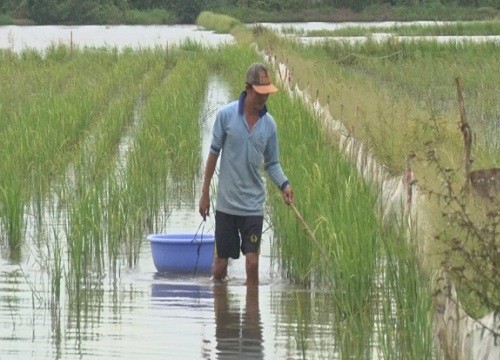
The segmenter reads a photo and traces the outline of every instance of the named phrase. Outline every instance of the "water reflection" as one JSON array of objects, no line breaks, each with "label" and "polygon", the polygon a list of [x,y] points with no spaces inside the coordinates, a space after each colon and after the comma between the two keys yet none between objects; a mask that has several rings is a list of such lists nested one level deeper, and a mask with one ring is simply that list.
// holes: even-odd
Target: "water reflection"
[{"label": "water reflection", "polygon": [[153,299],[159,304],[164,304],[168,303],[168,305],[186,308],[209,307],[212,305],[206,300],[212,298],[212,291],[210,287],[196,284],[174,283],[156,283],[152,285],[151,294]]},{"label": "water reflection", "polygon": [[244,309],[240,308],[239,301],[233,298],[229,292],[227,284],[217,284],[213,286],[214,307],[216,326],[215,335],[216,333],[216,351],[217,359],[235,359],[239,357],[247,359],[261,359],[264,357],[263,334],[263,329],[261,321],[259,306],[259,290],[258,286],[247,286]]}]

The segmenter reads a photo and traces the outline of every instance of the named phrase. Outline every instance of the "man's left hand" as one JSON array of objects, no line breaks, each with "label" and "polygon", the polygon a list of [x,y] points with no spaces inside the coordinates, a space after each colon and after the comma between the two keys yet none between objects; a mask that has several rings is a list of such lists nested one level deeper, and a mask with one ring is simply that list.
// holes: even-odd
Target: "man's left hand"
[{"label": "man's left hand", "polygon": [[291,185],[288,184],[285,188],[282,193],[282,195],[284,202],[288,205],[290,205],[294,203],[294,198],[293,191]]}]

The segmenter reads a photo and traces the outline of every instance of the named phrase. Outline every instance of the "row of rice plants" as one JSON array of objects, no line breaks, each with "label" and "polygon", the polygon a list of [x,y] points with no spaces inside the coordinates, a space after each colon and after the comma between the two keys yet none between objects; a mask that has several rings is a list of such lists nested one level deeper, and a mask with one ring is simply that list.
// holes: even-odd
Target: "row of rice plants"
[{"label": "row of rice plants", "polygon": [[[384,334],[387,328],[394,330],[395,320],[378,307],[378,301],[388,305],[394,299],[405,308],[398,309],[396,322],[406,325],[397,329],[399,336],[404,339],[420,338],[421,342],[397,341],[397,353],[415,352],[433,358],[430,298],[425,290],[427,285],[416,270],[416,259],[407,257],[407,253],[397,252],[393,248],[406,247],[405,241],[390,232],[382,233],[377,214],[376,197],[371,189],[358,175],[355,170],[334,148],[333,141],[323,134],[317,121],[298,101],[292,101],[283,93],[270,98],[269,106],[280,126],[280,145],[283,165],[294,187],[296,196],[296,206],[312,229],[320,247],[301,229],[302,225],[282,202],[275,189],[271,186],[272,221],[277,239],[277,247],[281,262],[286,272],[293,280],[316,287],[322,284],[326,287],[334,300],[329,310],[333,313],[335,340],[342,356],[369,356],[375,329]],[[377,300],[380,275],[386,273],[391,282],[383,285],[385,290],[381,299]],[[387,344],[377,339],[376,351],[382,353]],[[413,289],[417,283],[420,296],[400,289]],[[402,275],[401,267],[415,270]],[[381,262],[384,257],[390,257],[392,262]],[[392,246],[381,247],[382,241]],[[359,344],[354,350],[353,343]]]},{"label": "row of rice plants", "polygon": [[[68,266],[75,269],[73,279],[84,278],[87,273],[85,265],[95,258],[98,269],[102,267],[102,228],[103,182],[111,164],[120,138],[139,96],[146,95],[162,77],[162,72],[166,67],[164,51],[136,53],[128,52],[119,55],[115,50],[90,49],[82,52],[73,52],[72,56],[33,56],[22,56],[10,59],[17,62],[18,68],[25,68],[26,72],[20,71],[19,78],[45,78],[40,83],[49,84],[37,91],[46,92],[48,101],[39,93],[33,93],[33,103],[18,102],[16,112],[10,113],[18,117],[19,127],[9,123],[9,131],[2,134],[6,138],[9,133],[11,147],[3,149],[8,156],[9,161],[2,163],[4,172],[12,175],[3,178],[2,222],[10,227],[2,229],[10,242],[10,249],[20,255],[21,243],[10,239],[21,239],[24,232],[25,206],[32,197],[37,204],[30,209],[39,220],[37,233],[44,239],[38,239],[39,243],[47,247],[48,251],[40,251],[42,268],[50,268],[53,290],[60,295],[60,281],[64,270],[71,271],[60,263],[69,240],[69,255],[73,262],[84,266]],[[12,146],[25,136],[33,140],[30,148]],[[34,59],[41,64],[35,67],[41,74],[25,65]],[[64,237],[57,228],[61,219],[67,226]],[[57,219],[51,224],[44,213],[45,208]],[[81,118],[86,123],[75,131],[73,124]],[[62,109],[71,109],[73,113],[62,119]],[[51,78],[44,65],[50,68],[55,75]],[[80,110],[83,99],[86,105],[84,114]],[[77,140],[69,147],[69,136]],[[55,116],[35,117],[39,113]],[[42,227],[55,226],[52,231]],[[66,79],[66,83],[59,84],[60,79]],[[69,282],[70,290],[75,287]],[[51,79],[55,79],[55,83],[51,85]],[[28,159],[24,163],[18,159]],[[52,190],[55,194],[46,194]],[[79,257],[86,259],[80,262]]]},{"label": "row of rice plants", "polygon": [[[181,181],[189,182],[197,173],[200,161],[199,106],[195,106],[203,95],[207,69],[202,62],[189,60],[174,54],[171,59],[165,59],[165,52],[157,51],[152,56],[151,64],[142,64],[143,71],[150,66],[154,75],[144,77],[145,85],[135,88],[136,82],[129,78],[126,82],[130,89],[123,88],[127,104],[117,101],[104,116],[103,128],[92,129],[94,136],[102,131],[105,135],[91,137],[93,146],[82,149],[81,161],[76,163],[76,174],[81,177],[74,192],[78,196],[68,204],[66,239],[68,244],[68,265],[66,269],[66,285],[78,302],[86,301],[87,291],[81,294],[81,290],[94,288],[96,280],[101,278],[107,268],[111,271],[110,276],[115,276],[122,254],[128,266],[134,266],[138,258],[145,230],[149,228],[149,220],[161,211],[161,207],[167,208],[172,193],[170,189],[172,174],[183,176]],[[124,169],[120,172],[113,171],[119,163],[116,148],[116,141],[122,134],[123,121],[130,121],[139,88],[146,97],[139,113],[140,122],[131,135],[131,142]],[[106,124],[117,121],[117,126],[110,126],[106,131]],[[162,72],[167,69],[167,76],[163,79]],[[88,161],[99,157],[101,161]],[[106,264],[106,252],[108,256],[108,268]],[[104,165],[111,162],[114,166]]]},{"label": "row of rice plants", "polygon": [[[169,208],[174,198],[175,183],[192,183],[200,163],[200,135],[199,114],[205,85],[207,68],[198,60],[190,60],[181,56],[173,65],[167,76],[152,93],[145,105],[141,116],[142,118],[138,131],[133,137],[125,169],[118,179],[110,182],[109,192],[116,195],[110,198],[111,207],[120,209],[123,213],[122,246],[128,266],[133,266],[137,261],[145,230],[152,231],[158,216],[161,223],[169,213]],[[192,185],[188,190],[193,191]]]},{"label": "row of rice plants", "polygon": [[[38,102],[49,96],[55,92],[61,92],[67,86],[71,86],[71,81],[68,81],[68,73],[71,77],[75,70],[74,65],[77,62],[71,61],[48,61],[46,57],[40,51],[27,49],[19,53],[15,53],[9,50],[0,49],[0,58],[2,65],[0,68],[0,97],[2,100],[2,116],[0,119],[0,133],[4,130],[7,125],[12,124],[11,120],[16,120],[16,113],[21,111],[28,103],[33,104]],[[56,48],[52,47],[47,50],[47,56],[53,52]]]},{"label": "row of rice plants", "polygon": [[[109,222],[116,221],[122,224],[123,213],[110,214],[108,204],[110,200],[107,183],[117,164],[118,146],[127,128],[133,120],[137,100],[141,94],[151,91],[149,87],[156,86],[157,82],[144,83],[150,78],[143,75],[151,71],[156,79],[161,79],[163,70],[162,54],[144,53],[122,54],[123,60],[112,69],[119,77],[116,90],[106,110],[102,112],[96,122],[88,132],[80,153],[73,165],[74,173],[68,173],[69,178],[74,176],[75,188],[67,190],[68,203],[68,227],[66,235],[69,257],[67,284],[70,289],[80,289],[82,283],[88,289],[88,281],[92,282],[96,274],[102,274],[105,269],[105,256],[107,248],[111,264],[115,264],[117,255],[116,244],[120,239],[120,233],[113,233],[109,229],[120,230],[115,226],[110,226]],[[151,61],[161,65],[151,66]]]},{"label": "row of rice plants", "polygon": [[[39,103],[52,94],[54,88],[61,89],[67,82],[67,74],[65,70],[54,72],[53,63],[44,62],[43,55],[36,51],[25,51],[19,54],[14,53],[8,50],[1,50],[0,55],[2,62],[0,69],[0,102],[1,106],[0,119],[0,132],[3,139],[13,138],[19,141],[18,127],[25,125],[23,113],[28,106],[37,107]],[[20,165],[15,155],[9,150],[9,156],[4,157],[3,166],[4,172],[2,188],[2,199],[0,207],[0,218],[2,218],[3,230],[8,237],[9,247],[13,252],[19,254],[19,240],[23,231],[23,220],[26,197],[20,179],[27,180],[27,174]],[[64,65],[71,64],[67,61]]]},{"label": "row of rice plants", "polygon": [[[307,240],[291,210],[281,204],[273,202],[273,217],[287,224],[283,233],[279,228],[280,250],[288,272],[296,279],[302,282],[309,282],[312,269],[316,269],[314,276],[322,280],[328,279],[337,266],[344,268],[341,273],[333,272],[340,276],[347,271],[355,280],[339,278],[333,282],[343,290],[335,292],[339,295],[354,293],[348,289],[352,286],[356,289],[356,298],[362,302],[368,297],[377,251],[376,241],[377,237],[376,198],[370,189],[356,173],[354,169],[337,151],[333,151],[331,142],[322,132],[318,123],[298,101],[293,101],[285,94],[280,94],[268,101],[273,113],[279,122],[281,134],[280,143],[283,165],[297,193],[297,207],[305,219],[315,219],[310,225],[317,236],[323,250],[315,248],[315,244],[311,239]],[[323,261],[325,256],[330,260],[330,256],[336,256],[335,261]],[[294,254],[302,254],[297,259]]]},{"label": "row of rice plants", "polygon": [[[108,100],[109,89],[115,86],[113,79],[99,87],[94,86],[97,77],[105,78],[106,66],[98,66],[94,74],[85,74],[80,71],[64,72],[71,67],[65,67],[53,77],[57,79],[66,78],[66,83],[56,91],[47,91],[50,87],[42,87],[33,94],[34,102],[28,102],[28,98],[18,102],[7,117],[8,122],[0,134],[2,145],[2,157],[9,160],[2,163],[2,174],[9,174],[0,180],[2,199],[0,200],[2,221],[8,232],[4,235],[11,241],[11,248],[19,247],[23,224],[22,210],[31,197],[38,192],[45,192],[52,180],[64,173],[66,165],[71,157],[71,150],[76,148],[87,126],[91,124],[96,111],[104,107]],[[88,60],[83,56],[74,56],[73,58],[63,57],[63,60],[77,63],[84,68]],[[51,73],[41,70],[47,84],[51,82]],[[41,62],[40,66],[50,61],[49,54]],[[22,55],[16,60],[20,63],[24,62]],[[15,82],[6,86],[16,87]],[[29,87],[26,93],[31,94]],[[13,227],[7,224],[18,224]]]}]

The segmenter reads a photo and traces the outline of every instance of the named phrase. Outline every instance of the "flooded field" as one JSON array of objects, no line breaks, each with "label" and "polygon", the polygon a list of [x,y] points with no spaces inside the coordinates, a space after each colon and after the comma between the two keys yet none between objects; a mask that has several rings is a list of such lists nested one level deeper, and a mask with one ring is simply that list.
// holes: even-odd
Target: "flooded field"
[{"label": "flooded field", "polygon": [[[177,195],[167,201],[162,198],[163,182],[157,188],[141,181],[151,174],[131,173],[149,161],[159,168],[171,153],[134,152],[134,145],[143,141],[140,127],[145,118],[158,118],[148,139],[160,143],[179,140],[181,128],[189,126],[168,103],[161,100],[185,96],[167,81],[181,73],[178,83],[197,81],[196,76],[184,80],[192,71],[189,66],[205,67],[192,56],[175,63],[162,53],[160,57],[117,60],[107,54],[100,59],[103,63],[117,61],[110,74],[105,66],[101,77],[110,76],[103,89],[97,79],[85,89],[73,88],[58,73],[48,91],[50,96],[57,92],[56,100],[69,98],[86,113],[97,114],[90,130],[83,131],[87,141],[69,148],[70,155],[65,174],[50,174],[61,179],[60,188],[52,184],[50,196],[34,198],[24,209],[18,231],[20,247],[13,246],[2,233],[0,265],[0,359],[229,359],[238,358],[273,359],[400,358],[404,341],[413,349],[414,334],[429,334],[428,323],[424,320],[410,336],[396,330],[408,324],[395,316],[413,306],[412,299],[423,299],[419,321],[427,315],[428,301],[411,280],[395,296],[394,289],[400,286],[396,275],[390,279],[388,267],[405,279],[406,264],[382,257],[374,247],[380,240],[373,209],[363,209],[372,216],[368,220],[351,217],[366,214],[346,209],[361,190],[366,193],[367,204],[374,205],[374,196],[341,165],[335,164],[349,176],[337,180],[346,186],[348,194],[340,194],[333,210],[346,226],[326,234],[335,238],[335,247],[342,239],[362,238],[360,257],[351,256],[349,245],[339,249],[347,255],[331,266],[339,266],[334,283],[339,292],[314,284],[299,285],[282,272],[273,241],[280,241],[271,222],[271,210],[266,215],[260,264],[260,287],[245,287],[244,259],[230,262],[228,284],[214,284],[209,275],[198,273],[183,275],[156,272],[147,238],[149,233],[194,232],[202,221],[196,209],[201,179],[184,178],[185,172],[169,173],[169,180]],[[42,50],[51,45],[102,46],[139,49],[161,47],[190,39],[214,46],[232,43],[231,36],[213,34],[193,26],[125,27],[10,27],[0,27],[0,47],[18,52],[26,48]],[[195,166],[201,167],[207,154],[216,109],[234,98],[232,86],[224,76],[209,74],[202,90],[203,105],[199,117],[201,143],[199,156],[194,156]],[[304,127],[290,130],[299,139],[284,146],[290,151],[299,144],[309,152],[327,153],[322,159],[330,169],[330,153],[301,142],[313,124],[302,107],[280,93],[272,106],[278,117],[297,124],[301,118],[306,119]],[[125,211],[125,218],[114,223],[102,206],[132,209],[127,202],[137,198],[143,207],[156,207],[153,215],[140,218],[141,231],[120,231],[136,218]],[[135,182],[128,183],[118,176],[103,177],[109,159],[94,149],[115,141],[113,152],[118,174],[130,171]],[[111,119],[114,112],[125,109],[131,121],[124,125],[116,125],[119,136],[103,140],[98,136],[115,126]],[[13,109],[0,122],[0,134],[4,140],[22,124],[13,122],[20,113]],[[329,176],[337,177],[335,172],[314,174],[327,180],[303,178],[304,183],[329,184]],[[308,241],[295,220],[285,234]],[[29,156],[38,159],[29,149],[41,140],[30,139],[21,160]],[[151,107],[142,103],[151,83],[157,87],[148,94]],[[194,108],[191,98],[185,98],[183,112]],[[160,203],[150,200],[148,191],[160,193]],[[8,217],[2,212],[2,231],[7,234]],[[202,231],[213,232],[213,219],[209,218]],[[58,132],[51,129],[41,141],[48,142]],[[160,128],[172,118],[181,118],[182,122]],[[433,343],[426,337],[421,340],[433,354]],[[102,103],[88,109],[84,105],[100,102],[95,92],[103,96]],[[66,53],[62,50],[49,55],[65,60]],[[91,257],[90,266],[80,258],[80,251]],[[64,117],[49,111],[41,119]],[[190,46],[182,52],[192,55],[200,50]],[[359,220],[360,234],[352,232],[353,223]],[[128,185],[136,187],[139,195],[127,193]],[[239,56],[244,50],[239,49],[222,56]],[[81,239],[82,249],[73,245],[71,238]],[[35,104],[44,104],[44,94],[35,98]],[[127,88],[130,81],[139,81],[141,86]],[[120,76],[125,72],[134,79],[127,82]],[[15,103],[16,98],[9,93],[1,95]],[[150,67],[145,71],[137,64],[141,60]],[[33,82],[41,87],[38,76],[34,71]],[[38,95],[28,76],[28,88]],[[309,254],[304,254],[305,260],[319,261]],[[161,130],[171,137],[163,140]],[[72,66],[61,60],[60,67]],[[19,209],[13,206],[14,220]],[[316,144],[321,136],[309,140]],[[345,269],[353,272],[345,277]],[[112,196],[120,198],[113,204]],[[169,126],[179,126],[171,132]],[[111,253],[116,248],[123,252]]]},{"label": "flooded field", "polygon": [[[247,358],[302,358],[304,352],[298,350],[295,317],[282,313],[283,302],[296,302],[295,293],[305,291],[292,286],[280,276],[271,252],[272,231],[268,229],[264,234],[260,271],[262,286],[249,290],[243,285],[245,280],[244,260],[236,261],[230,264],[230,278],[226,285],[214,285],[208,274],[185,275],[156,273],[146,232],[135,241],[141,243],[136,265],[129,267],[125,259],[119,261],[117,276],[109,272],[85,289],[85,300],[75,304],[73,294],[62,291],[57,304],[53,303],[52,285],[40,258],[52,258],[50,246],[37,243],[40,232],[64,233],[65,213],[53,213],[49,211],[45,216],[45,229],[40,229],[35,218],[28,212],[26,216],[26,239],[20,262],[11,260],[3,250],[0,263],[0,359],[80,359],[84,358],[107,359],[115,358],[126,359],[210,359],[243,356]],[[197,209],[197,195],[189,200],[181,199],[166,213],[157,216],[161,221],[154,225],[158,233],[166,233],[195,230],[201,222]],[[200,117],[202,123],[203,159],[208,149],[215,110],[231,98],[221,79],[212,78],[207,88],[203,112]],[[31,29],[27,38],[37,39],[35,43],[25,41],[21,36],[27,29],[8,29],[7,44],[2,36],[2,45],[12,49],[21,49],[19,44],[8,43],[17,38],[24,45],[41,47],[49,41],[61,41],[61,37],[51,38],[55,33],[68,32],[67,28],[53,28]],[[312,345],[317,338],[330,337],[331,328],[326,317],[319,317],[325,319],[325,323],[312,325],[308,336]],[[308,351],[326,358],[333,350],[327,346],[313,346]],[[130,147],[130,136],[124,136],[120,144],[120,163]],[[125,31],[121,36],[124,41],[112,45],[133,46],[133,38]],[[94,37],[96,29],[89,26],[87,38],[104,42],[93,45],[102,45],[111,40]],[[201,34],[195,27],[184,27],[182,37]],[[321,311],[321,304],[316,304],[312,298],[307,305],[314,311]],[[140,43],[140,47],[160,45],[165,41],[158,37],[158,43]],[[213,223],[210,217],[203,231],[213,232]],[[73,29],[75,36],[83,29]],[[132,126],[138,126],[139,118]],[[141,36],[149,37],[147,32]]]}]

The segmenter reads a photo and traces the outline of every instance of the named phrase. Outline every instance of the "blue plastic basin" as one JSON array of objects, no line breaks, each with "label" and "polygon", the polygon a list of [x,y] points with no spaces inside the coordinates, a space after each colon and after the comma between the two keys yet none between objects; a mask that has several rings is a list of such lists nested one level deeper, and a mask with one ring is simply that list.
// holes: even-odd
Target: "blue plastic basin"
[{"label": "blue plastic basin", "polygon": [[152,255],[154,264],[158,272],[179,272],[183,273],[194,272],[210,272],[214,256],[214,233],[199,234],[191,233],[179,233],[177,234],[150,234],[147,238],[150,242]]}]

